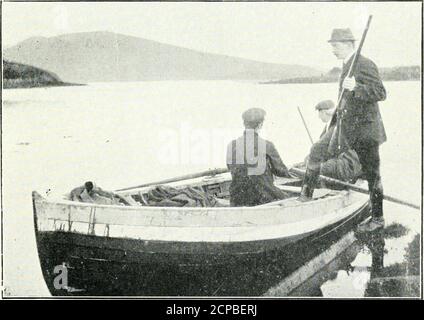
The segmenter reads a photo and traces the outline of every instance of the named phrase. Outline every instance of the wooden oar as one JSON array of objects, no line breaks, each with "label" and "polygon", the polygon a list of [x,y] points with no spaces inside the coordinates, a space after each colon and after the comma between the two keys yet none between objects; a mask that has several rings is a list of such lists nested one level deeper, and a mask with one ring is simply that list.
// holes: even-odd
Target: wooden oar
[{"label": "wooden oar", "polygon": [[204,176],[213,176],[215,175],[229,172],[229,169],[225,168],[216,168],[218,169],[214,169],[201,172],[197,173],[189,174],[177,177],[167,179],[155,182],[147,183],[141,185],[115,190],[118,191],[124,191],[141,188],[149,186],[162,184],[181,181],[185,180],[192,179]]},{"label": "wooden oar", "polygon": [[314,143],[312,137],[310,133],[307,125],[303,116],[299,107],[297,107],[298,111],[303,122],[305,128],[309,137],[311,144],[313,144]]},{"label": "wooden oar", "polygon": [[[340,186],[342,186],[354,191],[368,195],[369,193],[368,189],[363,188],[356,185],[345,182],[335,179],[320,175],[319,179],[325,182],[334,184]],[[420,206],[391,196],[385,194],[384,196],[383,194],[383,199],[396,203],[411,207],[412,208],[420,210]],[[304,177],[306,171],[298,168],[291,168],[290,171],[303,177]]]}]

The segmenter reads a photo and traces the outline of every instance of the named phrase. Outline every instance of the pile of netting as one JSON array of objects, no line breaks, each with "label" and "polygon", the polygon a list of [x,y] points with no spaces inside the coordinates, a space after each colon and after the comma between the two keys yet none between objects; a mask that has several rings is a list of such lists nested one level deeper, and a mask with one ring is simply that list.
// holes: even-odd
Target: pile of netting
[{"label": "pile of netting", "polygon": [[146,198],[144,200],[146,205],[152,206],[169,207],[210,207],[225,206],[225,201],[221,199],[218,199],[199,188],[189,187],[182,189],[177,189],[169,186],[159,185],[149,191]]}]

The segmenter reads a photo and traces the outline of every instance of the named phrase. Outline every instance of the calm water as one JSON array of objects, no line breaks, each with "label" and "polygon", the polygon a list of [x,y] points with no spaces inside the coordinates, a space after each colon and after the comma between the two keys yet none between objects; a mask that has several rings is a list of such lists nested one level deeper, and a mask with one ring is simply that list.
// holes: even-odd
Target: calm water
[{"label": "calm water", "polygon": [[[49,293],[42,277],[37,255],[32,217],[31,190],[51,190],[62,194],[90,179],[105,189],[115,189],[216,167],[225,167],[225,149],[227,142],[242,133],[241,112],[250,107],[263,107],[267,113],[262,135],[274,142],[286,165],[301,161],[308,152],[310,143],[296,108],[300,106],[313,136],[317,139],[323,127],[313,107],[319,101],[336,97],[336,84],[264,85],[248,82],[214,81],[182,81],[178,82],[96,83],[85,86],[33,89],[4,90],[3,95],[3,155],[4,271],[6,291],[9,295],[45,296]],[[388,99],[380,105],[389,140],[381,148],[383,185],[386,193],[420,204],[421,190],[421,98],[420,82],[387,82]],[[374,295],[369,281],[373,276],[376,258],[375,250],[365,241],[359,241],[334,263],[299,289],[297,295],[321,295],[329,297]],[[406,262],[407,273],[411,275],[411,252],[419,256],[418,247],[408,249],[421,228],[420,211],[385,202],[386,225],[405,232],[386,232],[383,249],[383,269],[403,268]]]}]

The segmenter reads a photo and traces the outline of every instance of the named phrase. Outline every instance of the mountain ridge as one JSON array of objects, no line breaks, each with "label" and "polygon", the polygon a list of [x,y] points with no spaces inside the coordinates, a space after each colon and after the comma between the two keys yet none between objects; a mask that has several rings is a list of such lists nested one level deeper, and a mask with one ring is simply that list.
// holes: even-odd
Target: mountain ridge
[{"label": "mountain ridge", "polygon": [[48,70],[60,76],[64,81],[77,82],[106,81],[178,80],[265,80],[317,75],[321,72],[309,66],[278,64],[199,51],[167,44],[152,40],[106,31],[96,31],[92,32],[83,32],[60,35],[52,37],[32,37],[4,50],[4,58],[10,60],[31,65]]}]

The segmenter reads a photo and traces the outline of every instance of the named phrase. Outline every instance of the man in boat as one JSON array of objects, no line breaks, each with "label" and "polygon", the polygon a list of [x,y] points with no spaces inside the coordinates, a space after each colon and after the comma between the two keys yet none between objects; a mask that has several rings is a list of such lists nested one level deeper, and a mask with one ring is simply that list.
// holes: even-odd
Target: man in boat
[{"label": "man in boat", "polygon": [[[320,165],[320,174],[335,179],[348,182],[355,182],[361,173],[361,166],[359,158],[356,152],[352,149],[349,148],[335,155],[329,153],[322,159],[324,160]],[[319,138],[321,138],[328,132],[334,129],[335,123],[330,121],[334,115],[335,109],[335,103],[331,100],[325,100],[318,103],[315,108],[318,112],[318,117],[326,124]]]},{"label": "man in boat", "polygon": [[[357,153],[352,149],[347,149],[342,152],[335,155],[328,153],[322,157],[322,162],[320,163],[319,174],[325,176],[347,182],[355,182],[361,173],[361,165]],[[328,132],[333,129],[335,124],[330,122],[335,110],[334,102],[330,100],[325,100],[318,103],[315,108],[318,112],[318,117],[326,124],[319,138],[321,138]],[[304,168],[309,158],[309,154],[305,159],[305,161],[296,165],[296,167]],[[329,187],[326,183],[322,185]]]},{"label": "man in boat", "polygon": [[[331,122],[330,121],[333,116],[335,109],[335,105],[333,101],[331,100],[325,100],[320,102],[315,106],[315,110],[318,111],[318,116],[323,123],[325,123],[325,126],[322,133],[321,132],[320,138],[327,132],[329,131]],[[334,124],[331,125],[334,126]]]},{"label": "man in boat", "polygon": [[281,177],[290,177],[289,171],[283,162],[273,143],[263,139],[258,134],[263,125],[264,119],[266,114],[264,110],[259,108],[250,108],[241,115],[244,122],[245,130],[242,136],[237,139],[230,142],[227,148],[227,165],[231,172],[232,180],[230,187],[230,202],[231,206],[254,206],[286,198],[287,194],[274,185],[274,180],[273,175]]},{"label": "man in boat", "polygon": [[329,148],[332,137],[340,129],[340,141],[344,141],[343,148],[352,148],[357,154],[361,163],[364,177],[368,183],[370,196],[372,219],[366,224],[360,226],[359,231],[363,232],[376,230],[384,226],[383,211],[383,191],[380,174],[380,163],[379,146],[386,141],[386,134],[379,109],[378,102],[386,99],[386,92],[380,77],[377,66],[369,59],[359,55],[357,67],[352,77],[347,77],[352,62],[355,54],[355,39],[350,29],[334,29],[328,42],[331,44],[333,53],[338,59],[343,61],[342,71],[339,82],[339,96],[343,89],[347,90],[345,105],[342,112],[337,111],[331,121],[330,126],[336,124],[338,120],[342,119],[340,128],[335,129],[334,127],[321,137],[319,141],[312,146],[302,189],[300,200],[306,201],[311,199],[318,177],[320,165],[331,150]]}]

